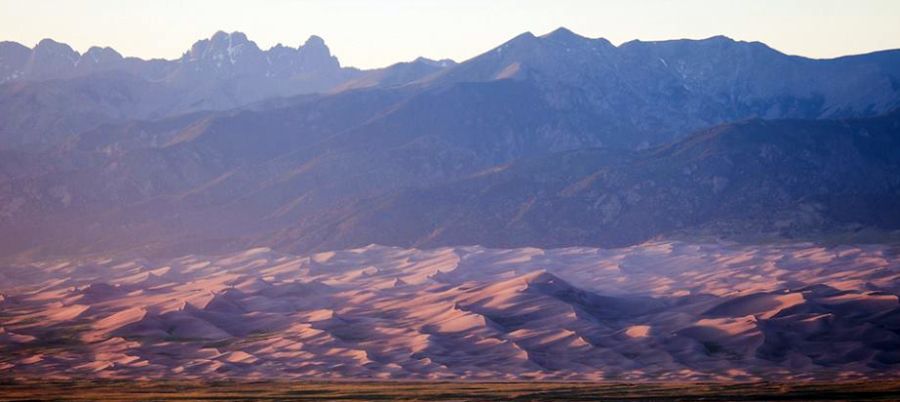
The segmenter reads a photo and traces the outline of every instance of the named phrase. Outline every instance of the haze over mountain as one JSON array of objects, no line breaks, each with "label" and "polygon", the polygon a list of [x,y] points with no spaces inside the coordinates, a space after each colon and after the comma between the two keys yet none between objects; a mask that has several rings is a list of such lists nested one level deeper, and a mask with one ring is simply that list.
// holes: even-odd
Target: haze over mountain
[{"label": "haze over mountain", "polygon": [[[146,60],[122,57],[115,49],[94,47],[82,55],[63,44],[46,38],[31,49],[14,42],[0,42],[0,84],[7,83],[0,91],[4,121],[0,123],[1,147],[41,147],[55,144],[68,136],[104,123],[134,119],[152,119],[201,110],[223,110],[246,105],[268,98],[327,91],[358,80],[376,84],[384,77],[393,85],[401,85],[453,62],[438,63],[423,59],[408,64],[413,67],[398,66],[398,74],[391,67],[367,72],[352,68],[342,68],[321,37],[313,36],[296,48],[279,44],[264,51],[240,32],[227,33],[219,31],[209,38],[197,41],[181,58],[174,60]],[[418,66],[427,66],[424,71]]]},{"label": "haze over mountain", "polygon": [[718,381],[897,379],[900,356],[900,50],[820,60],[785,55],[765,45],[724,38],[612,44],[559,29],[540,37],[525,33],[463,63],[418,59],[368,71],[342,67],[321,38],[312,35],[302,46],[261,49],[241,33],[219,33],[197,42],[177,61],[124,58],[112,49],[93,48],[83,55],[49,39],[31,49],[9,42],[0,43],[0,278],[0,379],[328,379]]},{"label": "haze over mountain", "polygon": [[[279,44],[267,50],[262,50],[241,32],[228,33],[219,31],[209,38],[197,41],[181,58],[174,60],[126,58],[111,48],[91,47],[85,54],[80,54],[67,45],[50,39],[43,39],[32,50],[14,42],[1,42],[0,47],[0,71],[5,72],[0,78],[0,82],[29,81],[69,78],[114,70],[125,71],[147,80],[176,82],[191,80],[195,84],[199,81],[221,81],[225,79],[258,80],[257,85],[267,78],[296,80],[294,92],[303,91],[304,84],[316,90],[328,89],[329,82],[337,81],[342,71],[339,63],[319,36],[312,36],[304,43],[295,48]],[[347,74],[354,70],[349,69],[342,72]]]},{"label": "haze over mountain", "polygon": [[[473,113],[486,121],[474,129],[500,132],[527,109],[534,120],[514,145],[563,150],[585,145],[644,147],[668,141],[705,126],[751,117],[776,118],[847,117],[883,113],[898,106],[900,52],[888,51],[828,60],[816,60],[784,55],[760,43],[737,42],[724,37],[656,42],[628,42],[616,48],[604,39],[587,39],[562,28],[538,38],[528,32],[462,64],[421,60],[367,72],[341,67],[320,38],[314,36],[297,49],[278,45],[263,52],[242,33],[218,33],[193,45],[180,59],[171,61],[122,58],[114,50],[95,48],[81,56],[65,45],[45,39],[32,50],[6,41],[0,48],[0,71],[6,71],[3,80],[20,84],[3,86],[1,111],[7,117],[0,127],[0,138],[13,137],[2,141],[2,146],[55,142],[54,132],[73,133],[111,121],[135,118],[148,119],[200,110],[221,110],[249,104],[266,98],[360,87],[398,86],[417,81],[421,90],[448,90],[450,95],[439,100],[457,105],[477,102],[479,97],[492,96],[519,110],[453,110],[453,104],[439,105],[446,114]],[[19,119],[39,115],[57,115],[54,125],[25,123]],[[67,113],[84,107],[97,113]],[[452,88],[464,87],[472,93],[452,92]]]},{"label": "haze over mountain", "polygon": [[4,254],[32,251],[65,253],[143,248],[149,251],[188,252],[266,245],[300,251],[381,243],[409,246],[472,244],[513,246],[620,245],[684,233],[718,236],[816,236],[871,230],[887,233],[900,227],[893,205],[897,202],[897,113],[888,113],[900,104],[900,52],[893,50],[821,61],[784,55],[760,43],[739,42],[724,38],[626,43],[618,47],[561,29],[540,37],[526,33],[462,64],[417,60],[367,72],[342,68],[316,36],[298,49],[277,46],[264,52],[240,33],[220,33],[198,42],[176,62],[109,58],[117,68],[78,73],[79,60],[96,59],[47,41],[30,50],[4,44],[17,58],[3,56],[4,71],[23,71],[0,88],[0,146],[5,155],[0,184],[0,231]]},{"label": "haze over mountain", "polygon": [[[326,241],[329,246],[362,242],[376,237],[391,244],[422,247],[459,244],[477,244],[495,247],[523,246],[556,247],[580,244],[618,246],[642,242],[661,235],[715,235],[719,237],[799,237],[808,239],[858,231],[866,228],[888,231],[900,229],[900,141],[900,110],[881,117],[849,120],[750,120],[712,127],[676,143],[639,152],[626,152],[601,148],[583,149],[521,160],[443,184],[404,190],[353,204],[342,211],[333,208],[330,224],[342,228]],[[324,233],[301,230],[294,234],[304,240],[327,237]]]}]

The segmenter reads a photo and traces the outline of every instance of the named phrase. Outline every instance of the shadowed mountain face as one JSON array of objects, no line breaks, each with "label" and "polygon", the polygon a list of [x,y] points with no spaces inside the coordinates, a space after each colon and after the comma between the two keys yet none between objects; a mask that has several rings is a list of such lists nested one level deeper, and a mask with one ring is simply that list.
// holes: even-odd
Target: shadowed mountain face
[{"label": "shadowed mountain face", "polygon": [[[45,41],[33,50],[5,42],[1,47],[0,71],[19,71],[0,90],[0,253],[68,253],[134,249],[186,253],[263,244],[298,250],[331,249],[373,243],[411,245],[483,244],[493,246],[623,245],[660,236],[690,235],[733,236],[820,236],[866,229],[891,230],[900,228],[895,207],[898,197],[898,112],[888,112],[900,104],[900,53],[894,50],[824,61],[784,55],[759,43],[736,42],[726,38],[628,43],[618,46],[561,29],[540,37],[525,34],[461,64],[418,60],[368,72],[342,68],[317,36],[297,49],[279,46],[263,51],[241,33],[220,33],[197,43],[178,61],[142,61],[99,50],[79,55],[61,44]],[[100,67],[50,74],[94,59]]]},{"label": "shadowed mountain face", "polygon": [[[267,244],[296,250],[329,249],[377,243],[410,246],[480,244],[494,247],[632,244],[659,236],[680,235],[806,237],[850,233],[867,228],[889,231],[900,229],[900,216],[892,206],[900,202],[900,112],[874,118],[846,120],[754,120],[720,126],[697,133],[677,143],[641,151],[585,149],[527,158],[503,166],[479,152],[482,146],[433,136],[398,136],[393,131],[355,128],[368,115],[352,113],[364,107],[387,107],[405,96],[390,90],[367,99],[346,95],[311,100],[306,115],[291,107],[261,119],[253,112],[237,112],[223,123],[220,117],[192,116],[185,121],[199,121],[185,130],[170,130],[185,123],[181,120],[131,126],[126,133],[164,133],[142,139],[160,146],[147,148],[127,142],[109,144],[101,131],[85,137],[57,165],[43,166],[39,174],[14,169],[4,184],[6,246],[12,250],[39,247],[60,251],[119,249],[143,247],[166,249],[224,249],[238,245]],[[303,137],[283,135],[283,127],[299,119],[309,126]],[[320,110],[343,110],[341,124],[330,120]],[[241,134],[247,126],[257,131],[252,140]],[[26,157],[19,165],[40,164]]]},{"label": "shadowed mountain face", "polygon": [[[441,185],[411,189],[359,202],[330,217],[343,229],[331,242],[356,244],[372,238],[389,239],[388,243],[415,246],[478,244],[499,247],[528,245],[555,247],[577,244],[626,245],[659,236],[686,233],[724,236],[777,235],[786,237],[841,233],[871,227],[887,230],[900,230],[900,212],[892,206],[900,204],[900,111],[883,117],[843,121],[755,120],[719,126],[695,134],[675,144],[635,153],[597,149],[587,149],[524,160]],[[297,233],[302,239],[315,237]]]}]

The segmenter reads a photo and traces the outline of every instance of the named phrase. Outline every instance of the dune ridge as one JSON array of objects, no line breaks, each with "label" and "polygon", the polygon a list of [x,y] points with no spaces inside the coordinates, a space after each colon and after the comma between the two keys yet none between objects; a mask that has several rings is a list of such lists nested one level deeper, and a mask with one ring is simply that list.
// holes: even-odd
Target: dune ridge
[{"label": "dune ridge", "polygon": [[160,262],[136,258],[110,257],[65,261],[39,261],[0,268],[0,378],[257,379],[331,379],[717,381],[799,380],[893,378],[900,374],[900,249],[887,245],[822,246],[806,243],[773,245],[699,244],[680,242],[653,242],[625,248],[491,249],[475,246],[420,250],[377,246],[300,256],[259,248],[218,256],[191,255]]}]

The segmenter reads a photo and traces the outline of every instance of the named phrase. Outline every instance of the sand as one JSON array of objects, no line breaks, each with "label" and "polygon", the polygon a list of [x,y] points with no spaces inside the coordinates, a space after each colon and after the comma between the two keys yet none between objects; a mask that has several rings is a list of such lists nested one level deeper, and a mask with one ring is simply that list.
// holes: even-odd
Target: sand
[{"label": "sand", "polygon": [[218,256],[186,256],[156,263],[139,258],[110,257],[64,261],[39,261],[0,269],[0,377],[24,378],[223,379],[337,379],[707,381],[808,380],[894,378],[900,374],[900,259],[896,250],[884,245],[848,245],[833,247],[805,244],[751,246],[654,242],[626,248],[496,249],[461,247],[422,250],[375,246],[300,256],[259,248]]}]

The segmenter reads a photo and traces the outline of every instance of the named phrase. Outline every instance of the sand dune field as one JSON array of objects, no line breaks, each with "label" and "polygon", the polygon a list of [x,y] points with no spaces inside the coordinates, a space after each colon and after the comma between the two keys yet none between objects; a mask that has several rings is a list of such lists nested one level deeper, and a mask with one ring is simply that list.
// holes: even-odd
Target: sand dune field
[{"label": "sand dune field", "polygon": [[260,248],[219,256],[192,255],[165,261],[121,257],[38,262],[0,267],[0,379],[324,379],[718,381],[890,379],[900,376],[900,248],[882,245],[824,247],[811,244],[753,246],[656,242],[626,248],[496,249],[461,247],[424,250],[375,246],[301,256]]}]

